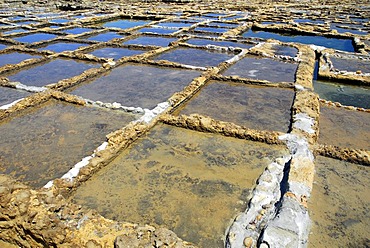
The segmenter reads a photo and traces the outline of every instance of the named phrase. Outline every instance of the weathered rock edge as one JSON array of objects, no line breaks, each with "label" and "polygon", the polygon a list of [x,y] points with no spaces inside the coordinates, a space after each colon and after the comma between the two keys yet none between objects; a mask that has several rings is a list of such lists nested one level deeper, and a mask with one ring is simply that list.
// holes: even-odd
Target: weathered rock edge
[{"label": "weathered rock edge", "polygon": [[189,248],[195,246],[178,238],[175,233],[164,228],[155,228],[151,226],[140,226],[135,224],[118,222],[106,219],[95,212],[67,202],[63,196],[56,194],[51,190],[43,190],[35,191],[5,175],[0,174],[0,240],[22,247],[124,247],[168,247]]},{"label": "weathered rock edge", "polygon": [[197,114],[193,114],[189,116],[184,115],[176,116],[165,114],[160,117],[160,121],[166,124],[198,131],[203,132],[214,133],[218,133],[227,136],[243,139],[255,141],[264,142],[268,144],[278,144],[282,146],[283,142],[277,138],[283,133],[272,131],[262,131],[250,129],[245,127],[239,126],[233,123],[215,120],[209,117]]}]

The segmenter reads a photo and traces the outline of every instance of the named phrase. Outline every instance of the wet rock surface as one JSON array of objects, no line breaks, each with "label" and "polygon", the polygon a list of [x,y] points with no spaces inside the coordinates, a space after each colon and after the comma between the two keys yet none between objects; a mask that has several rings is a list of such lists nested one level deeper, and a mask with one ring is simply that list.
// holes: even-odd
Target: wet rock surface
[{"label": "wet rock surface", "polygon": [[[0,246],[41,247],[250,247],[320,247],[328,243],[341,247],[367,247],[370,243],[364,231],[367,226],[366,168],[370,163],[368,140],[369,108],[367,104],[370,73],[369,3],[362,1],[321,2],[211,1],[42,1],[2,0],[0,4],[0,160],[0,232]],[[85,191],[88,186],[105,179],[120,192],[116,194],[104,187]],[[144,182],[149,182],[141,193],[124,200]],[[212,146],[202,145],[203,137],[218,137]],[[128,210],[112,211],[130,201]],[[79,194],[91,196],[79,198],[81,206],[73,204]],[[108,173],[110,167],[119,165],[118,173]],[[270,151],[281,146],[286,147],[283,153]],[[51,102],[60,108],[45,108]],[[123,181],[131,186],[119,188]],[[142,146],[140,153],[131,151]],[[194,166],[202,160],[203,166]]]}]

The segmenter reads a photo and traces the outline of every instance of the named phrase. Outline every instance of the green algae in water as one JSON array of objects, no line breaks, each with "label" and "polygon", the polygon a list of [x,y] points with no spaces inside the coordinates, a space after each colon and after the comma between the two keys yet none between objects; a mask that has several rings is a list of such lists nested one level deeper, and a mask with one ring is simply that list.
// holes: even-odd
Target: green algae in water
[{"label": "green algae in water", "polygon": [[287,89],[264,87],[246,86],[241,84],[233,83],[226,83],[214,81],[205,87],[182,108],[176,111],[175,114],[183,114],[188,115],[196,113],[212,117],[212,118],[223,121],[233,122],[239,125],[254,129],[286,132],[289,130],[291,115],[291,107],[293,103],[294,91]]},{"label": "green algae in water", "polygon": [[76,193],[71,198],[73,202],[95,209],[105,217],[116,220],[145,224],[168,228],[172,230],[183,239],[194,243],[202,247],[223,247],[224,232],[237,213],[244,210],[248,199],[249,192],[254,186],[257,179],[271,160],[286,153],[284,148],[212,134],[199,133],[194,131],[165,125],[158,125],[145,137],[141,138],[133,145],[77,189]]},{"label": "green algae in water", "polygon": [[63,103],[53,100],[39,108],[30,110],[23,114],[0,124],[0,136],[2,137],[0,141],[0,173],[7,174],[33,187],[42,187],[50,180],[61,177],[65,173],[83,158],[92,154],[94,150],[106,140],[105,136],[111,132],[127,125],[130,121],[134,120],[134,116],[118,112],[90,107],[78,106],[71,104]]},{"label": "green algae in water", "polygon": [[362,149],[370,150],[370,117],[369,113],[365,112],[333,107],[329,107],[321,105],[320,110],[319,128],[320,132],[319,137],[319,143],[344,147]]},{"label": "green algae in water", "polygon": [[370,168],[368,167],[319,156],[316,159],[316,171],[312,193],[308,204],[312,225],[309,238],[308,247],[313,248],[329,247],[339,247],[364,248],[369,247],[370,242],[368,232],[368,228],[370,225],[370,196],[368,190],[370,183]]}]

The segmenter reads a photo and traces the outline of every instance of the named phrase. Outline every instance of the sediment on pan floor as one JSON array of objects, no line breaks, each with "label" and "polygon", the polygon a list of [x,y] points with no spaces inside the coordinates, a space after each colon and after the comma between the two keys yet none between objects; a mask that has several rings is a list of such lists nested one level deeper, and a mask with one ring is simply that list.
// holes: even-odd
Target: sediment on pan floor
[{"label": "sediment on pan floor", "polygon": [[247,141],[210,133],[199,132],[191,130],[167,125],[158,124],[110,163],[78,188],[70,198],[74,202],[85,205],[97,210],[104,216],[119,220],[127,220],[137,223],[148,223],[158,226],[165,226],[170,228],[183,238],[197,244],[202,247],[222,247],[223,235],[228,222],[233,218],[237,210],[242,210],[249,190],[271,159],[288,153],[284,146],[268,145],[263,143]]}]

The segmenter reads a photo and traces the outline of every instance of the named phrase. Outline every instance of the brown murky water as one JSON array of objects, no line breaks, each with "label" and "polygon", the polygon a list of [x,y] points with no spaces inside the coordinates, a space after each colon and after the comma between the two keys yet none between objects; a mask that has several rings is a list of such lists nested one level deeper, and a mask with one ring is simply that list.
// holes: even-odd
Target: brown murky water
[{"label": "brown murky water", "polygon": [[357,111],[348,110],[341,108],[329,107],[321,105],[321,112],[319,122],[320,133],[319,138],[319,143],[327,144],[332,145],[343,147],[347,147],[370,150],[370,117],[369,113]]},{"label": "brown murky water", "polygon": [[234,83],[228,83],[213,81],[205,87],[192,99],[182,108],[176,111],[175,114],[184,114],[189,115],[195,113],[206,115],[219,120],[231,122],[254,129],[286,132],[289,130],[291,115],[291,107],[293,103],[294,91],[287,89],[267,87],[250,86]]},{"label": "brown murky water", "polygon": [[0,173],[9,174],[15,178],[33,187],[40,187],[46,184],[50,180],[60,177],[65,173],[84,157],[92,154],[95,148],[105,141],[105,135],[124,126],[134,119],[133,116],[113,111],[88,107],[77,106],[70,104],[62,103],[54,100],[35,110],[29,110],[26,115],[18,116],[0,124]]},{"label": "brown murky water", "polygon": [[233,65],[222,74],[228,76],[239,76],[244,78],[248,78],[262,80],[267,80],[273,82],[294,82],[295,78],[295,74],[298,64],[279,61],[268,58],[264,58],[255,56],[248,56],[240,61]]},{"label": "brown murky water", "polygon": [[316,170],[315,181],[311,197],[308,205],[312,222],[311,232],[309,238],[308,248],[335,247],[343,247],[364,248],[370,246],[370,238],[368,232],[370,224],[370,196],[369,192],[370,178],[370,168],[368,167],[337,160],[320,156],[316,158]]},{"label": "brown murky water", "polygon": [[171,229],[182,238],[195,243],[202,247],[223,247],[223,238],[226,229],[237,213],[245,208],[250,190],[254,187],[256,180],[271,161],[275,158],[286,154],[285,148],[231,138],[219,135],[200,133],[185,129],[159,124],[147,136],[140,139],[131,147],[78,188],[72,199],[76,203],[95,209],[107,218],[118,220],[166,227]]},{"label": "brown murky water", "polygon": [[126,65],[114,69],[109,73],[93,81],[80,86],[69,93],[78,95],[91,100],[107,102],[118,102],[126,106],[130,106],[150,108],[154,108],[158,103],[166,101],[174,93],[181,90],[191,82],[195,77],[199,76],[201,72],[197,71],[176,69],[162,68],[153,66],[141,65]]}]

